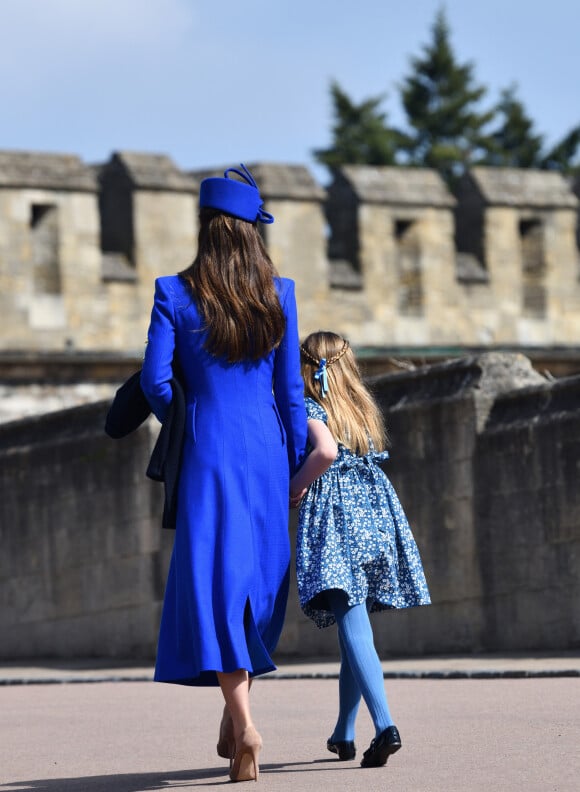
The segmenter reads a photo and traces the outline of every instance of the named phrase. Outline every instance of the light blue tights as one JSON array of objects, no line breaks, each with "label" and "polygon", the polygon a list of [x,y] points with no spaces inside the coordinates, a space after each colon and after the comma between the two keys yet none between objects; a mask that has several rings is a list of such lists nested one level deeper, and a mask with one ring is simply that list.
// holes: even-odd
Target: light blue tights
[{"label": "light blue tights", "polygon": [[337,623],[341,656],[341,664],[339,682],[339,715],[331,740],[336,741],[354,740],[356,717],[362,695],[367,706],[375,727],[377,737],[385,729],[393,724],[387,701],[384,684],[382,667],[374,645],[372,629],[365,603],[349,607],[346,593],[339,590],[329,590],[326,594]]}]

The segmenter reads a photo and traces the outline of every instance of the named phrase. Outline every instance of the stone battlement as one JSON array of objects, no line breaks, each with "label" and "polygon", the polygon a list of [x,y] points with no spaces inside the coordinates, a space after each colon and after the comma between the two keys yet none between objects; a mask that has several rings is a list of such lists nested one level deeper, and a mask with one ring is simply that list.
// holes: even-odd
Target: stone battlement
[{"label": "stone battlement", "polygon": [[[337,168],[330,186],[323,190],[305,166],[270,163],[249,163],[276,223],[263,229],[266,245],[281,274],[296,279],[302,334],[324,327],[346,334],[354,345],[384,347],[475,346],[550,347],[576,344],[580,333],[578,198],[580,183],[572,185],[555,172],[476,167],[466,174],[453,196],[436,172],[425,169],[359,166]],[[201,178],[223,172],[224,167],[192,172],[183,171],[168,156],[118,151],[101,165],[89,165],[73,155],[2,151],[0,157],[0,351],[116,350],[140,356],[145,338],[155,277],[184,269],[195,254],[197,235],[197,198]]]}]

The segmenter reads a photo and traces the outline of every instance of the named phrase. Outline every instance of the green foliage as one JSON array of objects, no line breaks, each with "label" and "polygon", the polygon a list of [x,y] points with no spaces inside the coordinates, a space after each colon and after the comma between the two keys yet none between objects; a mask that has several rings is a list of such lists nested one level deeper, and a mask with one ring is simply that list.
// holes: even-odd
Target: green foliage
[{"label": "green foliage", "polygon": [[385,97],[381,96],[367,99],[360,104],[353,103],[337,83],[333,82],[331,86],[331,94],[334,108],[333,145],[327,149],[315,150],[314,155],[319,162],[330,167],[347,164],[394,165],[397,143],[397,133],[386,126],[386,114],[379,109]]},{"label": "green foliage", "polygon": [[576,156],[580,146],[580,125],[573,129],[543,157],[541,167],[552,170],[558,170],[565,174],[580,174],[580,159]]},{"label": "green foliage", "polygon": [[432,41],[423,47],[423,55],[412,59],[412,71],[404,81],[401,90],[402,101],[411,130],[407,150],[408,161],[412,164],[436,168],[450,180],[469,165],[481,160],[492,144],[484,130],[494,116],[493,110],[481,111],[478,106],[488,90],[483,86],[477,85],[474,79],[472,63],[459,64],[451,47],[449,29],[444,12],[440,10],[437,15],[432,30]]},{"label": "green foliage", "polygon": [[499,124],[490,135],[491,143],[490,149],[484,160],[485,164],[497,166],[527,168],[541,167],[542,161],[543,136],[533,132],[534,123],[528,116],[522,103],[516,96],[516,86],[513,85],[503,90],[496,111],[499,116]]},{"label": "green foliage", "polygon": [[386,113],[381,109],[385,96],[372,97],[358,104],[354,103],[335,81],[331,85],[334,119],[332,144],[329,148],[313,151],[317,161],[330,167],[346,164],[394,165],[401,164],[434,168],[451,184],[468,167],[478,164],[527,168],[531,167],[558,170],[567,174],[580,172],[580,125],[573,129],[547,153],[543,151],[543,136],[534,130],[534,123],[527,113],[514,85],[503,90],[498,103],[489,109],[481,108],[488,89],[475,81],[473,63],[459,64],[450,42],[450,32],[445,13],[442,8],[437,14],[431,30],[431,41],[424,47],[421,55],[412,59],[410,72],[400,87],[400,96],[406,115],[408,131],[398,130],[388,125]]}]

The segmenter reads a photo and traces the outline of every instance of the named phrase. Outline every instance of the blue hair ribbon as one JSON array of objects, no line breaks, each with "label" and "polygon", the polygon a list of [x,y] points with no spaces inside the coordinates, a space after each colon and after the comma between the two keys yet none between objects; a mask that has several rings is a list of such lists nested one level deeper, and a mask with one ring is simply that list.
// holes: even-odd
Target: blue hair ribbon
[{"label": "blue hair ribbon", "polygon": [[319,366],[317,370],[314,374],[314,380],[319,382],[320,388],[321,397],[325,399],[325,396],[328,391],[328,383],[326,362],[326,358],[322,358],[320,361]]}]

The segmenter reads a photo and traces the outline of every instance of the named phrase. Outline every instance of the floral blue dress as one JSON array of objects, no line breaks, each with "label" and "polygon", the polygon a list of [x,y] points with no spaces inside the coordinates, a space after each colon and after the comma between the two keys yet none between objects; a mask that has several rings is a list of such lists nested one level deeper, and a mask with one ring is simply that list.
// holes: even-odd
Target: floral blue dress
[{"label": "floral blue dress", "polygon": [[[392,484],[378,465],[389,457],[388,452],[372,452],[360,457],[343,445],[339,445],[337,458],[326,472],[310,486],[300,506],[296,557],[298,590],[302,609],[321,629],[336,622],[326,600],[325,592],[330,589],[341,589],[347,594],[350,605],[367,603],[371,611],[431,604],[430,597],[418,549],[402,507]],[[328,423],[325,410],[314,400],[306,398],[307,417]]]}]

